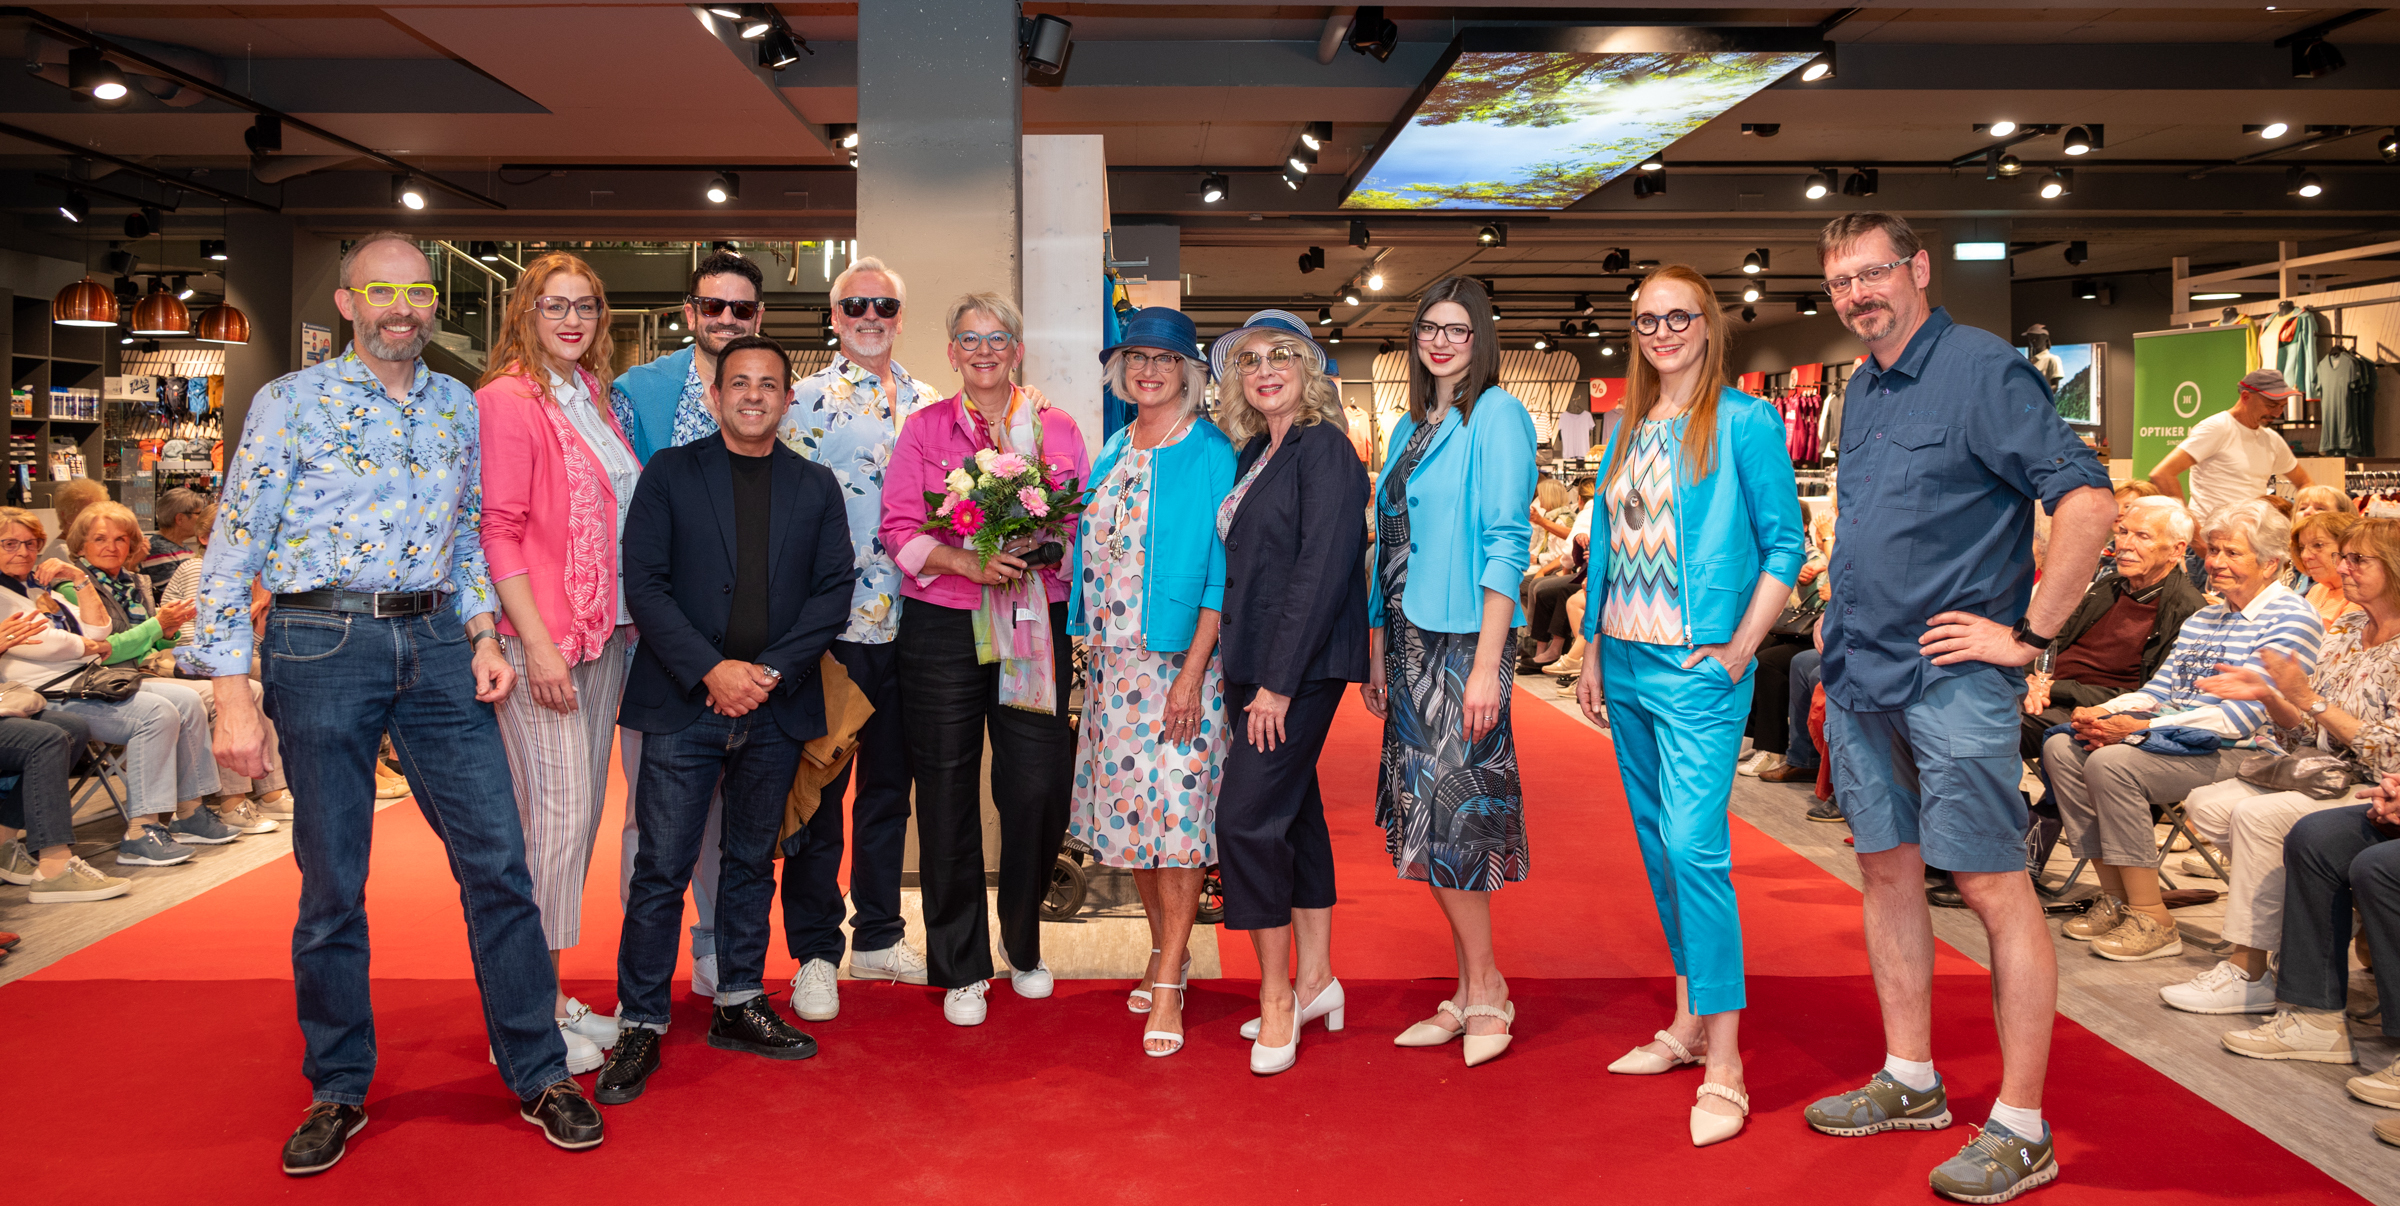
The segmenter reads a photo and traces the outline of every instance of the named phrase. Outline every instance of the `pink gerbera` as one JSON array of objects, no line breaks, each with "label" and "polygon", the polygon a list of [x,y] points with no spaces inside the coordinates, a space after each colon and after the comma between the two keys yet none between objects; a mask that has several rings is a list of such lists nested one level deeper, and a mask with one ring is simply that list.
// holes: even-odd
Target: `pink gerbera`
[{"label": "pink gerbera", "polygon": [[984,525],[985,517],[979,505],[971,500],[960,500],[950,515],[952,529],[963,537],[971,537]]},{"label": "pink gerbera", "polygon": [[1049,506],[1045,495],[1041,490],[1028,486],[1020,489],[1017,494],[1017,499],[1031,517],[1038,518],[1046,518],[1049,512]]}]

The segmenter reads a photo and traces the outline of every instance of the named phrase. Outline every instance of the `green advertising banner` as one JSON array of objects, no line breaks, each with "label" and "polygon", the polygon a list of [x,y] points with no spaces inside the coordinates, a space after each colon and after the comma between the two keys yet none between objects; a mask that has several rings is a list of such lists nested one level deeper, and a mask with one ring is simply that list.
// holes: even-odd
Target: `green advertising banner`
[{"label": "green advertising banner", "polygon": [[2239,381],[2247,370],[2249,331],[2244,327],[2220,327],[2189,330],[2139,333],[2135,336],[2135,372],[2131,469],[2136,481],[2144,477],[2180,444],[2194,424],[2203,418],[2230,409],[2236,400]]}]

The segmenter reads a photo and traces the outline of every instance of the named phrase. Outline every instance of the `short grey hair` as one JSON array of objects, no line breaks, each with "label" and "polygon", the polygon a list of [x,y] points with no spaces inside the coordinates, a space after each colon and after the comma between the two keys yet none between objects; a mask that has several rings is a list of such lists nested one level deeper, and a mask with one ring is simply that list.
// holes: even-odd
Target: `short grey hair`
[{"label": "short grey hair", "polygon": [[[354,264],[366,249],[380,243],[389,242],[403,243],[423,256],[423,250],[414,237],[399,231],[386,229],[374,232],[352,244],[343,254],[339,263],[340,283],[344,288],[353,287],[352,274]],[[430,268],[431,260],[427,255],[427,261]]]},{"label": "short grey hair", "polygon": [[2262,499],[2252,499],[2228,505],[2209,515],[2200,525],[2201,534],[2212,540],[2219,536],[2240,536],[2249,546],[2255,558],[2263,564],[2288,565],[2290,561],[2290,521],[2277,509]]},{"label": "short grey hair", "polygon": [[154,507],[154,520],[158,530],[163,531],[185,515],[204,511],[209,505],[209,500],[205,495],[186,488],[173,488],[158,497]]},{"label": "short grey hair", "polygon": [[870,272],[881,274],[890,280],[897,298],[904,304],[907,296],[905,283],[900,274],[887,266],[878,258],[869,256],[853,259],[829,284],[829,299],[836,304],[847,295],[847,286],[855,275]]},{"label": "short grey hair", "polygon": [[2194,537],[2196,525],[2187,507],[2173,499],[2161,495],[2141,497],[2128,504],[2125,510],[2125,519],[2143,518],[2159,520],[2170,538],[2188,545]]},{"label": "short grey hair", "polygon": [[1023,336],[1023,317],[1017,306],[1005,296],[995,292],[983,292],[965,295],[953,302],[948,310],[944,325],[946,335],[955,335],[968,314],[981,312],[999,322],[1012,337],[1012,341],[1021,343]]},{"label": "short grey hair", "polygon": [[[1205,361],[1187,353],[1178,352],[1183,361],[1183,377],[1180,398],[1182,415],[1194,414],[1203,401],[1208,382],[1208,369]],[[1104,381],[1107,388],[1118,398],[1132,405],[1133,397],[1126,379],[1127,369],[1124,347],[1111,352],[1104,366]],[[1153,348],[1152,353],[1169,350]]]}]

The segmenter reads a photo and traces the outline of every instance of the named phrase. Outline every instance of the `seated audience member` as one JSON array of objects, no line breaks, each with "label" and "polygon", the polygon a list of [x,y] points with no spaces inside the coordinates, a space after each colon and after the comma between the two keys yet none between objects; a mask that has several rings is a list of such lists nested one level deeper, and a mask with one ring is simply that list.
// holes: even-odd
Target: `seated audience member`
[{"label": "seated audience member", "polygon": [[2325,511],[2294,520],[2293,534],[2294,573],[2285,581],[2289,588],[2302,594],[2327,625],[2354,607],[2346,601],[2338,565],[2342,547],[2361,520],[2354,514]]},{"label": "seated audience member", "polygon": [[2120,511],[2126,506],[2143,498],[2161,496],[2156,486],[2145,480],[2137,480],[2114,486],[2113,494],[2120,506]]},{"label": "seated audience member", "polygon": [[139,558],[141,572],[149,578],[154,591],[162,591],[184,563],[197,561],[202,534],[211,518],[212,506],[206,496],[190,489],[173,488],[159,495],[154,506],[153,519],[156,531],[147,537]]},{"label": "seated audience member", "polygon": [[[2338,562],[2346,593],[2359,602],[2329,628],[2314,676],[2303,673],[2292,660],[2270,651],[2262,657],[2264,671],[2240,669],[2202,681],[2201,686],[2224,699],[2257,701],[2265,707],[2279,746],[2296,754],[2335,753],[2374,777],[2400,771],[2400,640],[2400,558],[2400,520],[2370,520],[2355,524]],[[2283,932],[2286,836],[2304,816],[2359,803],[2352,793],[2324,800],[2296,791],[2275,791],[2235,778],[2194,790],[2184,803],[2195,833],[2233,855],[2223,936],[2233,947],[2218,964],[2193,980],[2160,989],[2168,1005],[2195,1013],[2267,1012],[2277,999],[2268,964]]]},{"label": "seated audience member", "polygon": [[[2253,1058],[2346,1064],[2356,1061],[2344,1013],[2348,988],[2353,909],[2361,917],[2367,945],[2379,951],[2400,951],[2400,843],[2390,840],[2400,834],[2400,775],[2386,774],[2357,801],[2302,817],[2291,829],[2284,847],[2285,898],[2273,1017],[2256,1028],[2226,1033],[2221,1042],[2232,1053]],[[2400,1108],[2400,1062],[2374,1073],[2350,1078],[2345,1085],[2354,1097],[2386,1108]],[[2400,959],[2377,959],[2372,971],[2382,1001],[2400,1001]],[[2385,1037],[2400,1037],[2400,1010],[2385,1008],[2381,1024]],[[2400,1126],[2378,1121],[2375,1134],[2387,1143],[2400,1143]]]},{"label": "seated audience member", "polygon": [[[260,827],[258,821],[282,822],[293,817],[292,797],[285,779],[275,724],[261,715],[266,737],[262,750],[269,773],[255,781],[219,764],[220,795],[213,807],[230,826],[240,815],[244,832],[268,832],[277,827],[273,823]],[[161,605],[195,602],[200,588],[203,557],[196,555],[181,561],[160,596]],[[206,502],[198,514],[196,548],[204,553],[212,536],[216,505]],[[264,618],[272,597],[254,581],[252,616],[254,632],[263,630]],[[191,642],[195,621],[187,620],[173,635],[171,643],[179,646]],[[255,664],[252,673],[253,697],[264,697]],[[378,763],[379,798],[384,798],[380,778],[389,769]],[[214,692],[204,692],[214,722]],[[404,779],[399,779],[403,789],[389,798],[407,794]]]},{"label": "seated audience member", "polygon": [[[1738,772],[1769,782],[1812,782],[1817,776],[1819,749],[1806,735],[1807,705],[1816,684],[1821,657],[1814,647],[1813,632],[1792,636],[1771,633],[1757,651],[1751,714],[1745,731],[1756,753]],[[1812,595],[1821,603],[1830,599],[1831,580],[1827,572],[1832,540],[1833,512],[1831,507],[1810,526],[1809,555],[1799,572],[1786,607],[1795,606]]]},{"label": "seated audience member", "polygon": [[2143,500],[2122,507],[2113,540],[2114,556],[2028,676],[2021,753],[2028,760],[2040,758],[2045,731],[2069,720],[2074,709],[2096,706],[2152,679],[2187,619],[2205,604],[2199,588],[2184,575],[2183,563],[2194,525],[2185,508],[2167,499]]},{"label": "seated audience member", "polygon": [[52,506],[60,526],[61,538],[49,542],[39,553],[39,562],[71,561],[75,555],[63,539],[83,510],[94,503],[109,500],[108,488],[102,483],[85,478],[76,478],[58,486],[53,495]]},{"label": "seated audience member", "polygon": [[2328,485],[2312,485],[2297,491],[2292,499],[2295,519],[2304,519],[2311,515],[2330,512],[2348,515],[2357,515],[2356,503],[2340,488]]},{"label": "seated audience member", "polygon": [[[111,899],[128,894],[131,881],[103,874],[72,853],[73,827],[69,776],[91,740],[91,729],[75,716],[49,708],[33,716],[0,718],[0,775],[16,775],[19,785],[0,800],[0,881],[29,888],[27,903],[77,903]],[[53,631],[45,618],[35,612],[20,612],[0,622],[0,651]]]},{"label": "seated audience member", "polygon": [[2306,673],[2313,673],[2324,631],[2313,610],[2278,581],[2290,548],[2288,521],[2261,499],[2226,506],[2200,525],[2210,586],[2223,600],[2191,615],[2156,674],[2142,688],[2069,714],[2073,731],[2048,738],[2043,747],[2044,767],[2072,855],[2092,862],[2103,892],[2087,913],[2065,923],[2067,937],[2092,942],[2095,955],[2122,962],[2180,955],[2183,943],[2160,895],[2153,808],[2178,802],[2194,789],[2231,776],[2243,752],[2226,747],[2255,733],[2266,720],[2266,707],[2257,701],[2219,698],[2202,684],[2232,666],[2263,670],[2268,652],[2288,656]]}]

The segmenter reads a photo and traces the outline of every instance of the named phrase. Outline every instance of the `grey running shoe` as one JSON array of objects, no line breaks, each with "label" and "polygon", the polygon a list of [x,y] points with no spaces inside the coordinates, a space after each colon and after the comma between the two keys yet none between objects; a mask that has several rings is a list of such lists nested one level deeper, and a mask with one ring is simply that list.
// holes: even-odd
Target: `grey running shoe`
[{"label": "grey running shoe", "polygon": [[0,881],[15,885],[27,885],[33,883],[38,869],[38,860],[29,851],[21,839],[10,841],[0,846]]},{"label": "grey running shoe", "polygon": [[186,845],[220,845],[234,842],[241,836],[238,831],[224,823],[213,810],[204,805],[197,808],[189,816],[176,818],[165,827],[170,839]]},{"label": "grey running shoe", "polygon": [[1937,1072],[1937,1084],[1930,1090],[1918,1090],[1895,1081],[1888,1072],[1879,1069],[1865,1086],[1857,1090],[1819,1100],[1805,1109],[1804,1116],[1809,1126],[1824,1133],[1846,1137],[1866,1136],[1890,1130],[1937,1130],[1951,1126],[1952,1116],[1947,1108],[1946,1091]]},{"label": "grey running shoe", "polygon": [[1836,800],[1823,800],[1814,802],[1806,814],[1806,819],[1813,822],[1826,823],[1842,823],[1847,819]]},{"label": "grey running shoe", "polygon": [[2058,1171],[2051,1131],[2046,1122],[2038,1142],[2018,1136],[1998,1121],[1989,1121],[1975,1140],[1931,1173],[1928,1184],[1938,1195],[1958,1202],[1982,1204],[2002,1203],[2057,1179]]},{"label": "grey running shoe", "polygon": [[160,866],[178,865],[191,859],[195,853],[192,847],[177,842],[170,837],[166,828],[156,824],[146,824],[139,838],[121,841],[115,859],[117,865]]}]

